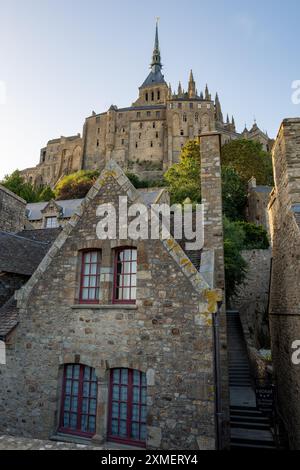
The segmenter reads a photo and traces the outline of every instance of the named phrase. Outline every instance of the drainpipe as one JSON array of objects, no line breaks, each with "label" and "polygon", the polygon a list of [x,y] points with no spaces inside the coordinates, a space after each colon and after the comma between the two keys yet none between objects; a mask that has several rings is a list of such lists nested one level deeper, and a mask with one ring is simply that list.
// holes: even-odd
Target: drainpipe
[{"label": "drainpipe", "polygon": [[223,414],[222,407],[221,384],[221,377],[220,354],[219,326],[219,318],[222,302],[218,302],[218,310],[213,315],[213,325],[214,347],[214,365],[215,387],[216,385],[215,394],[215,414],[216,420],[217,450],[223,449]]}]

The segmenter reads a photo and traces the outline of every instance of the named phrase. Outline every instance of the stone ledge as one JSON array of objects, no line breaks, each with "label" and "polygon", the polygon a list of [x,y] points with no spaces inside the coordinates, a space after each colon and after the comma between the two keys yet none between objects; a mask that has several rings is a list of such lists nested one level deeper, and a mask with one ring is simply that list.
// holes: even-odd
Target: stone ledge
[{"label": "stone ledge", "polygon": [[74,304],[70,306],[73,309],[85,309],[90,310],[88,309],[99,310],[103,309],[108,310],[136,310],[138,309],[137,305],[125,304],[110,304],[106,305],[98,304]]}]

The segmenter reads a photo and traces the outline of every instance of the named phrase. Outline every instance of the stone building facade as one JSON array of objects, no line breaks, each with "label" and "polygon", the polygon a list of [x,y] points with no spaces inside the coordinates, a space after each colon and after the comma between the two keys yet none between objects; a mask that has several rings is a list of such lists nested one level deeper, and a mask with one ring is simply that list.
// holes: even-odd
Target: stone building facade
[{"label": "stone building facade", "polygon": [[273,188],[269,186],[256,184],[256,180],[253,176],[248,183],[248,189],[247,200],[246,215],[247,221],[257,225],[262,225],[269,233],[269,221],[268,206],[270,198],[271,193]]},{"label": "stone building facade", "polygon": [[234,119],[224,119],[218,94],[213,99],[206,84],[205,90],[198,93],[192,70],[190,74],[186,92],[180,82],[176,91],[167,84],[163,75],[157,27],[151,65],[151,71],[139,89],[139,96],[131,106],[122,109],[113,104],[107,111],[100,113],[93,112],[91,116],[87,117],[84,123],[82,137],[78,136],[53,140],[47,143],[47,147],[41,150],[39,166],[21,171],[25,179],[33,182],[54,185],[64,174],[74,172],[80,169],[102,169],[110,159],[114,159],[123,169],[136,173],[144,179],[158,180],[170,166],[178,161],[181,150],[187,140],[196,138],[202,133],[217,131],[222,135],[222,143],[241,137],[260,140],[266,148],[269,139],[257,126],[249,132],[244,131],[243,136],[237,132]]},{"label": "stone building facade", "polygon": [[0,231],[9,232],[17,232],[25,228],[26,223],[27,225],[26,210],[26,201],[21,198],[0,184]]},{"label": "stone building facade", "polygon": [[[130,202],[145,204],[145,200],[129,181],[118,165],[112,159],[107,165],[100,177],[62,231],[28,282],[16,295],[17,326],[1,333],[6,342],[7,364],[0,367],[0,432],[44,438],[58,434],[91,437],[96,443],[110,440],[153,449],[214,449],[226,440],[216,438],[226,432],[228,412],[226,398],[227,394],[226,339],[221,327],[220,343],[217,349],[215,318],[217,312],[225,319],[220,309],[224,287],[221,206],[212,203],[216,193],[221,201],[220,182],[218,187],[210,178],[217,177],[219,170],[219,135],[203,136],[202,144],[203,165],[202,186],[206,203],[207,239],[201,258],[200,268],[193,265],[187,254],[171,236],[166,240],[99,240],[96,235],[98,204],[113,203],[117,208],[119,195],[127,195]],[[119,267],[130,254],[131,266],[129,288]],[[91,265],[96,265],[97,280],[94,284]],[[92,294],[86,292],[86,276],[91,277],[88,284]],[[98,291],[96,302],[92,300]]]},{"label": "stone building facade", "polygon": [[300,366],[292,363],[293,343],[300,340],[300,291],[299,287],[300,273],[300,117],[283,120],[273,150],[273,161],[275,185],[269,206],[270,223],[273,251],[273,256],[269,313],[273,361],[278,394],[279,410],[287,431],[291,448],[300,449],[300,413],[299,400],[300,378]]},{"label": "stone building facade", "polygon": [[255,121],[253,125],[249,131],[246,126],[244,130],[241,135],[243,139],[256,141],[260,143],[265,151],[267,152],[271,152],[273,144],[274,144],[274,140],[269,138],[267,132],[264,132],[260,129]]}]

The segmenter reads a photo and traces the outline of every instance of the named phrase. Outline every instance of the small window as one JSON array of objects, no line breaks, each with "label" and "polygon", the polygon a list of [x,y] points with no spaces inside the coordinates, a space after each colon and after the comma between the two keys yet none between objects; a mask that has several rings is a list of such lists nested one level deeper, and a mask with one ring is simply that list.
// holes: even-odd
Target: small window
[{"label": "small window", "polygon": [[149,111],[147,111],[147,116],[150,117],[151,116],[151,112]]},{"label": "small window", "polygon": [[178,103],[178,109],[181,109],[182,107],[182,103]]},{"label": "small window", "polygon": [[98,134],[100,134],[100,128],[97,129]]},{"label": "small window", "polygon": [[157,131],[156,134],[156,140],[159,136],[159,133]]},{"label": "small window", "polygon": [[124,139],[122,139],[121,142],[122,145],[124,145]]},{"label": "small window", "polygon": [[57,218],[56,216],[51,216],[53,217],[46,217],[45,226],[45,228],[54,228],[58,227],[58,223]]},{"label": "small window", "polygon": [[150,142],[150,147],[153,147],[153,141]]},{"label": "small window", "polygon": [[156,127],[156,123],[154,121],[152,126],[153,126],[154,129]]},{"label": "small window", "polygon": [[136,148],[138,148],[138,142],[136,142],[135,145]]},{"label": "small window", "polygon": [[154,92],[151,92],[151,101],[154,101]]},{"label": "small window", "polygon": [[144,446],[146,441],[147,396],[147,390],[146,373],[136,370],[122,368],[120,369],[112,369],[110,377],[109,404],[108,436],[109,440],[126,443],[134,443],[137,445]]},{"label": "small window", "polygon": [[193,103],[190,103],[189,105],[190,109],[193,109]]},{"label": "small window", "polygon": [[98,303],[100,296],[100,277],[101,255],[100,251],[91,251],[89,252],[83,252],[82,255],[81,280],[80,291],[80,303]]},{"label": "small window", "polygon": [[145,95],[145,99],[148,103],[148,99],[149,97],[147,92]]},{"label": "small window", "polygon": [[185,114],[183,114],[183,122],[187,122],[187,115]]},{"label": "small window", "polygon": [[157,100],[160,100],[160,92],[158,89],[157,96]]},{"label": "small window", "polygon": [[184,136],[184,131],[182,129],[180,132],[181,137],[182,136]]},{"label": "small window", "polygon": [[195,122],[198,122],[199,120],[199,114],[197,113],[195,113]]},{"label": "small window", "polygon": [[96,146],[99,147],[99,139],[97,139],[97,141]]},{"label": "small window", "polygon": [[139,139],[141,139],[142,133],[139,133]]},{"label": "small window", "polygon": [[141,117],[141,113],[139,112],[137,112],[137,118],[140,118]]},{"label": "small window", "polygon": [[118,249],[115,255],[114,278],[114,283],[113,302],[116,303],[134,304],[136,301],[136,290],[137,256],[137,250],[134,248],[125,248],[123,249]]},{"label": "small window", "polygon": [[156,117],[159,118],[160,118],[160,111],[157,111],[156,113]]},{"label": "small window", "polygon": [[96,433],[96,419],[97,397],[97,381],[94,368],[78,364],[69,364],[64,367],[64,372],[62,392],[62,400],[59,432],[82,436],[91,437]]},{"label": "small window", "polygon": [[140,129],[144,128],[143,127],[143,125],[142,121],[139,125]]}]

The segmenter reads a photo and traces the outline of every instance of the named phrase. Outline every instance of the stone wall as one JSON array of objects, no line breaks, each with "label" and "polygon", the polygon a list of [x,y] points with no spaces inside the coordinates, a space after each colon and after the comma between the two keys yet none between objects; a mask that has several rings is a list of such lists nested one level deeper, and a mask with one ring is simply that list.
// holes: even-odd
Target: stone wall
[{"label": "stone wall", "polygon": [[[79,362],[95,368],[98,381],[97,441],[105,441],[107,433],[108,394],[110,369],[117,367],[139,369],[147,374],[147,449],[211,449],[215,447],[215,400],[213,334],[211,315],[216,306],[205,290],[195,289],[192,280],[199,277],[190,263],[183,269],[178,262],[178,246],[170,240],[165,244],[158,240],[135,243],[138,255],[137,298],[136,305],[115,305],[111,303],[114,250],[121,242],[98,240],[96,236],[96,208],[102,202],[117,202],[117,196],[125,192],[119,184],[132,188],[124,176],[119,183],[108,173],[105,181],[92,189],[82,208],[58,238],[37,271],[18,296],[18,306],[20,310],[20,323],[7,344],[7,366],[0,366],[0,431],[12,434],[47,438],[58,429],[63,364]],[[79,305],[78,300],[78,282],[80,269],[81,249],[96,248],[103,250],[100,281],[102,294],[99,305]],[[133,241],[123,241],[121,245],[132,245]],[[186,257],[181,257],[181,266],[187,263]]]},{"label": "stone wall", "polygon": [[0,185],[0,230],[7,232],[17,232],[23,229],[27,223],[25,215],[26,201],[19,197],[15,194],[4,187],[5,186]]},{"label": "stone wall", "polygon": [[300,221],[297,210],[300,204],[300,118],[291,118],[283,121],[273,148],[273,163],[275,179],[275,188],[269,205],[270,225],[273,249],[273,257],[271,287],[269,314],[273,361],[278,392],[278,402],[281,415],[287,431],[291,448],[300,450],[300,408],[299,401],[300,379],[300,365],[292,364],[292,343],[296,340],[300,340],[300,291],[299,287],[300,271]]},{"label": "stone wall", "polygon": [[270,281],[271,258],[272,254],[271,249],[268,250],[246,250],[242,252],[243,257],[247,263],[247,276],[244,284],[239,287],[237,296],[231,302],[231,307],[240,312],[240,316],[243,326],[248,345],[257,349],[270,347],[270,341],[268,315],[268,305]]}]

